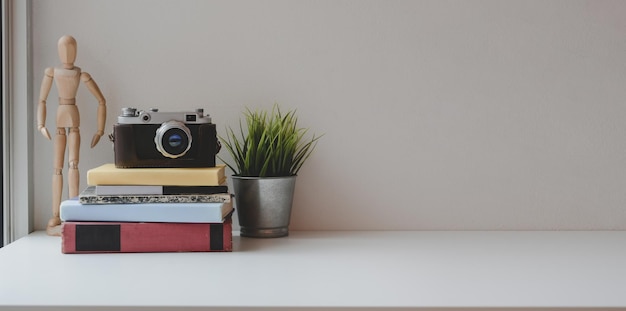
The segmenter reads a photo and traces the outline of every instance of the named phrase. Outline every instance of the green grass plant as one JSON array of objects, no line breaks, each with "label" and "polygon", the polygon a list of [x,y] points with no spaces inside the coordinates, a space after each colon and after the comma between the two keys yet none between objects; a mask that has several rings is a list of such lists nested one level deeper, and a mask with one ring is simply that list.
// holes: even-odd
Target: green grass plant
[{"label": "green grass plant", "polygon": [[320,137],[314,135],[307,139],[308,129],[298,127],[296,111],[292,109],[286,113],[282,112],[276,103],[271,111],[246,109],[244,113],[245,125],[240,118],[238,134],[231,127],[227,127],[225,137],[219,136],[221,142],[233,159],[233,163],[228,163],[218,156],[233,172],[235,176],[248,177],[282,177],[296,175],[304,163],[309,157],[315,148]]}]

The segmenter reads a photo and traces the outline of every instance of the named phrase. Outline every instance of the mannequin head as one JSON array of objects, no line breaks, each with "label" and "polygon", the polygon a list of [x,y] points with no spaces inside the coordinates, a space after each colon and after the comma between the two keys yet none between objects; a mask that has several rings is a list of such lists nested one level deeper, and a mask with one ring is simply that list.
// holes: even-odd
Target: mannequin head
[{"label": "mannequin head", "polygon": [[76,40],[71,36],[67,35],[60,38],[58,42],[58,51],[59,57],[62,63],[64,68],[68,69],[72,69],[74,66],[74,62],[76,58],[77,50],[77,45]]}]

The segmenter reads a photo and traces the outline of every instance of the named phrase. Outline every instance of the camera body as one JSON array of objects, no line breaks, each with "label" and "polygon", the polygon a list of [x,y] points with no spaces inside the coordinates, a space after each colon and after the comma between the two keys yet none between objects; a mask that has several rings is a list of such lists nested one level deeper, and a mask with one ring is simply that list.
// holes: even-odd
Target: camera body
[{"label": "camera body", "polygon": [[159,112],[157,108],[146,111],[133,108],[123,108],[122,113],[118,118],[118,122],[114,125],[111,139],[114,144],[115,166],[119,168],[210,167],[215,167],[215,156],[219,151],[220,147],[216,132],[216,126],[212,123],[209,115],[204,115],[203,109],[197,109],[193,112]]}]

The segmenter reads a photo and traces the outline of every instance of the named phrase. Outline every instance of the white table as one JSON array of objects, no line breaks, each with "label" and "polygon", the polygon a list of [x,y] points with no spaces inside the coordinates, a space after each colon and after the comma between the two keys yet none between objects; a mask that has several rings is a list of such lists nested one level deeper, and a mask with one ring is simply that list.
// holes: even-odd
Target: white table
[{"label": "white table", "polygon": [[234,252],[228,253],[61,254],[60,238],[47,236],[42,232],[36,232],[0,249],[0,311],[20,307],[24,310],[66,310],[72,306],[96,310],[166,310],[225,310],[229,308],[264,310],[274,310],[278,307],[288,307],[292,310],[318,310],[342,307],[351,310],[368,307],[373,311],[387,307],[418,308],[425,310],[471,309],[479,310],[485,307],[505,309],[585,308],[581,310],[599,310],[610,307],[626,308],[626,232],[365,232],[291,232],[290,237],[275,239],[254,239],[234,237]]}]

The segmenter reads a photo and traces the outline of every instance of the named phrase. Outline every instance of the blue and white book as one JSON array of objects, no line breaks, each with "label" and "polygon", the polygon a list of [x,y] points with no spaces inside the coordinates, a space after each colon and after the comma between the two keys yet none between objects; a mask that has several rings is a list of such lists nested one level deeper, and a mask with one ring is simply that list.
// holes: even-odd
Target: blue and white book
[{"label": "blue and white book", "polygon": [[234,210],[231,202],[215,203],[154,203],[93,205],[81,204],[77,198],[73,198],[62,202],[60,206],[60,217],[62,221],[93,221],[142,222],[163,222],[186,223],[222,223],[226,217]]}]

